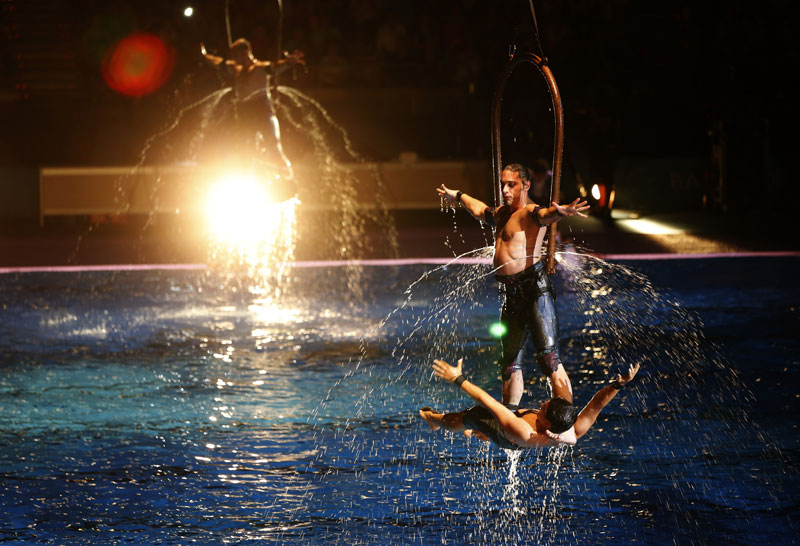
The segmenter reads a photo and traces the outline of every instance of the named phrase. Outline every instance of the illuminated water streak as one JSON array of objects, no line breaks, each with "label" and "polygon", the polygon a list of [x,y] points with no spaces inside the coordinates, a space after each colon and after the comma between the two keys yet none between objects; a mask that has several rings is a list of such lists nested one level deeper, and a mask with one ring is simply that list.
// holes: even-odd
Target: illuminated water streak
[{"label": "illuminated water streak", "polygon": [[[484,264],[468,304],[479,306],[446,325],[450,312],[436,316],[435,298],[469,283],[454,264],[423,277],[425,266],[366,270],[381,300],[358,315],[315,291],[314,305],[281,298],[281,308],[245,306],[227,291],[201,282],[202,272],[128,272],[8,277],[2,283],[6,339],[3,410],[6,420],[4,520],[18,542],[181,541],[191,534],[209,541],[315,544],[618,544],[748,544],[768,536],[776,544],[791,543],[792,492],[797,490],[790,449],[759,456],[761,441],[748,419],[776,418],[773,411],[796,399],[784,381],[797,374],[762,365],[760,353],[744,371],[747,383],[778,377],[760,390],[783,400],[771,409],[748,407],[735,390],[727,395],[724,367],[690,353],[678,359],[648,362],[640,377],[611,404],[591,433],[559,462],[547,460],[554,452],[526,453],[514,467],[507,454],[488,444],[430,431],[414,412],[423,403],[458,410],[470,403],[460,392],[429,378],[428,330],[457,328],[470,375],[495,394],[500,384],[491,357],[498,344],[477,326],[497,318],[497,294]],[[580,404],[604,381],[606,368],[584,360],[605,342],[584,323],[593,316],[627,340],[626,355],[656,353],[673,342],[672,329],[692,330],[691,307],[704,309],[712,335],[757,336],[735,347],[756,352],[761,343],[792,343],[791,327],[758,329],[759,310],[785,305],[787,323],[798,291],[764,291],[756,280],[745,291],[710,287],[728,267],[718,261],[657,264],[666,277],[714,267],[700,282],[678,281],[682,302],[676,312],[663,302],[678,297],[643,289],[638,280],[589,257],[581,267],[575,259],[576,280],[592,275],[571,292],[558,283],[565,355]],[[366,355],[313,420],[308,414],[336,381],[355,364],[359,336],[406,298],[391,287],[414,285],[408,303],[375,333],[362,339]],[[418,335],[402,346],[408,366],[398,366],[390,352],[400,332],[419,325]],[[706,395],[673,399],[689,367]],[[306,268],[294,272],[310,290],[321,272]],[[795,446],[788,418],[780,443]],[[530,391],[538,402],[545,396],[540,377]],[[742,303],[754,316],[737,327]],[[587,316],[584,302],[607,312]],[[764,269],[751,260],[747,272]],[[627,322],[638,330],[626,337]],[[356,403],[367,406],[354,418]],[[555,470],[558,488],[548,485]]]},{"label": "illuminated water streak", "polygon": [[259,181],[245,177],[234,177],[224,180],[211,190],[208,197],[207,210],[211,242],[209,257],[212,269],[230,278],[236,277],[239,283],[245,282],[247,291],[259,298],[258,303],[267,303],[280,297],[282,288],[286,286],[291,270],[297,238],[296,208],[300,201],[294,198],[281,202],[270,201],[267,191]]},{"label": "illuminated water streak", "polygon": [[[342,444],[338,467],[357,468],[366,460],[383,459],[397,462],[382,471],[381,480],[427,481],[436,496],[427,495],[424,487],[410,488],[398,504],[384,507],[399,518],[411,518],[419,532],[403,538],[409,544],[438,532],[441,545],[491,541],[498,544],[606,544],[608,528],[622,526],[621,518],[635,518],[643,530],[637,538],[647,543],[647,527],[666,525],[677,544],[709,531],[702,528],[709,517],[702,506],[712,497],[724,512],[742,504],[741,492],[729,498],[714,489],[719,484],[739,483],[743,492],[770,490],[765,504],[780,507],[780,479],[754,472],[744,477],[735,465],[721,466],[709,461],[733,461],[742,448],[734,439],[754,436],[752,450],[762,449],[766,461],[778,450],[739,409],[753,402],[751,393],[714,344],[705,339],[700,317],[636,270],[585,254],[563,253],[556,283],[562,331],[562,356],[575,388],[577,404],[583,405],[627,363],[642,362],[640,376],[611,403],[587,438],[574,449],[531,450],[520,457],[458,434],[434,433],[416,418],[416,408],[428,404],[441,411],[457,411],[470,406],[472,402],[431,376],[430,364],[434,357],[453,360],[464,355],[469,378],[492,393],[499,393],[498,344],[487,332],[498,311],[500,299],[492,295],[491,267],[484,261],[491,248],[483,249],[457,268],[446,264],[423,273],[405,292],[395,309],[361,340],[362,355],[312,415],[311,422],[331,420],[327,405],[342,397],[357,398],[354,410],[332,434],[319,427],[314,445]],[[360,441],[359,423],[374,421],[400,405],[410,415],[396,415],[395,427],[412,428],[411,438],[399,447],[392,439],[391,418],[381,417],[388,422],[385,440]],[[526,369],[527,391],[523,406],[534,407],[549,395],[534,364]],[[386,339],[388,355],[375,357],[374,340]],[[357,473],[351,478],[367,491],[375,487]],[[392,373],[377,374],[375,367],[392,366]],[[576,506],[593,504],[590,513]],[[405,392],[401,400],[388,392]],[[372,380],[373,373],[383,378],[382,383]],[[574,525],[573,519],[591,524]]]},{"label": "illuminated water streak", "polygon": [[[202,222],[188,227],[195,232],[207,232],[209,282],[229,283],[231,291],[274,299],[291,288],[291,270],[298,241],[306,240],[320,258],[342,262],[345,271],[331,272],[327,280],[331,287],[349,295],[346,299],[353,304],[364,301],[363,262],[371,253],[369,238],[382,245],[380,253],[391,259],[398,257],[397,238],[394,221],[386,206],[383,183],[377,168],[373,168],[369,197],[360,194],[355,175],[337,159],[340,145],[349,161],[363,161],[351,144],[346,132],[317,101],[292,88],[280,86],[279,91],[284,100],[276,105],[280,113],[297,131],[310,139],[314,148],[314,169],[321,177],[298,189],[325,193],[327,197],[325,210],[313,213],[313,221],[298,225],[299,199],[286,197],[294,193],[293,171],[279,144],[278,150],[286,165],[270,163],[275,157],[262,133],[270,129],[269,120],[253,135],[238,134],[220,129],[235,118],[236,105],[230,86],[220,89],[185,107],[179,107],[164,128],[147,139],[140,153],[138,163],[116,181],[115,215],[128,215],[136,185],[130,182],[140,176],[145,166],[177,163],[192,168],[197,175],[178,190],[186,192],[188,214],[181,211],[182,217],[191,217],[191,203],[204,201],[199,195],[208,192],[207,200],[213,203]],[[139,239],[156,221],[159,200],[165,184],[156,168],[156,178],[147,197],[154,206],[147,217]],[[91,226],[78,239],[70,261],[75,262],[82,242],[95,228]],[[266,101],[265,90],[258,90],[241,102]],[[253,145],[245,150],[236,142],[239,138]],[[242,179],[255,178],[245,189]],[[370,223],[377,227],[372,234],[366,233]],[[267,195],[258,195],[260,185]],[[337,137],[330,138],[331,128]]]},{"label": "illuminated water streak", "polygon": [[[371,183],[374,196],[359,195],[357,180],[353,172],[336,157],[341,156],[355,162],[364,162],[363,158],[355,151],[345,129],[335,121],[321,104],[307,95],[291,87],[277,86],[276,107],[286,121],[309,138],[313,149],[313,162],[314,184],[299,186],[301,200],[305,199],[302,191],[310,191],[325,196],[324,209],[316,215],[319,224],[302,227],[300,237],[315,235],[323,237],[316,246],[322,254],[323,259],[340,260],[346,262],[344,275],[346,283],[345,289],[351,296],[351,301],[363,301],[365,294],[362,267],[355,261],[367,257],[372,249],[368,241],[367,232],[371,224],[374,231],[382,237],[383,253],[394,259],[398,256],[397,232],[394,221],[386,205],[386,192],[381,175],[374,166],[371,171]],[[336,140],[329,136],[331,132],[338,136]],[[337,277],[341,277],[341,272],[337,272]]]}]

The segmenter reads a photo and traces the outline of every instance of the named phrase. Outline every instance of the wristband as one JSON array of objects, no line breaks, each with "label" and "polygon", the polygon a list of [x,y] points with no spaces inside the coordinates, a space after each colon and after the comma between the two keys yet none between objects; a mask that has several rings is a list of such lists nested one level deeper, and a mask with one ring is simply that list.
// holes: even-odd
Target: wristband
[{"label": "wristband", "polygon": [[460,388],[462,384],[466,381],[466,379],[463,375],[459,375],[453,382],[455,384]]},{"label": "wristband", "polygon": [[461,203],[462,195],[463,197],[463,192],[459,190],[456,194],[456,201],[459,203]]},{"label": "wristband", "polygon": [[625,384],[618,382],[620,381],[615,380],[609,385],[616,390],[620,390],[624,385]]}]

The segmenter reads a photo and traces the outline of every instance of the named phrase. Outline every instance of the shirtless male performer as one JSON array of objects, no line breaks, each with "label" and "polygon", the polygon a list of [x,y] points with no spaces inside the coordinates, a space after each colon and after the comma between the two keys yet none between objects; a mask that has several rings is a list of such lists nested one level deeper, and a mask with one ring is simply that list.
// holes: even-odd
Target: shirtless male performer
[{"label": "shirtless male performer", "polygon": [[618,374],[614,382],[599,390],[581,411],[563,398],[555,397],[541,405],[539,409],[520,409],[513,411],[496,400],[482,389],[466,380],[462,374],[463,359],[459,359],[456,367],[440,360],[435,360],[433,366],[435,375],[458,386],[478,404],[462,412],[442,414],[429,407],[422,408],[418,413],[434,431],[442,427],[452,432],[467,431],[485,441],[491,441],[505,449],[518,449],[547,446],[556,443],[565,443],[573,445],[592,427],[603,408],[613,399],[621,388],[633,379],[639,370],[639,364],[630,366],[624,375]]},{"label": "shirtless male performer", "polygon": [[[253,139],[258,140],[257,134],[270,141],[274,151],[269,153],[271,161],[280,161],[286,169],[287,177],[292,178],[291,164],[282,147],[278,120],[275,114],[271,93],[272,77],[297,64],[305,64],[303,53],[297,51],[274,62],[258,60],[254,57],[249,41],[240,37],[230,45],[230,59],[208,53],[201,43],[201,53],[213,66],[224,66],[230,72],[234,94],[236,123],[240,134],[240,139],[249,144],[253,144]],[[270,131],[262,131],[266,120]],[[245,155],[251,154],[253,147],[245,150]]]},{"label": "shirtless male performer", "polygon": [[545,271],[545,262],[542,258],[542,244],[547,226],[567,216],[587,216],[583,213],[590,208],[586,201],[576,200],[566,206],[553,202],[549,208],[528,201],[528,191],[531,185],[529,170],[520,164],[510,164],[505,167],[501,176],[502,192],[504,204],[496,209],[460,191],[449,189],[443,183],[436,191],[452,204],[460,203],[472,216],[494,228],[496,240],[493,263],[496,270],[496,278],[504,288],[505,298],[500,319],[507,331],[502,337],[502,355],[499,363],[503,377],[502,402],[513,408],[518,406],[524,390],[522,367],[523,349],[529,335],[532,339],[536,350],[536,359],[543,373],[550,379],[554,395],[572,403],[572,388],[558,353],[558,325],[550,278]]}]

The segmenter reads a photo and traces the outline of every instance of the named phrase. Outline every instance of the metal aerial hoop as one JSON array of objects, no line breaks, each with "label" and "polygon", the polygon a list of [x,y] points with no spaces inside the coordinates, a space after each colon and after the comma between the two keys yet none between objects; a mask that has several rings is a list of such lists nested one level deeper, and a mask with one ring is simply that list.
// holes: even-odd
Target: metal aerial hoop
[{"label": "metal aerial hoop", "polygon": [[[537,68],[546,81],[552,99],[555,127],[551,187],[551,200],[557,202],[559,198],[562,163],[564,126],[563,111],[559,90],[552,72],[547,64],[539,39],[538,25],[532,0],[528,0],[533,22],[534,34],[541,56],[527,51],[516,53],[516,46],[512,46],[508,63],[499,78],[494,93],[491,119],[494,184],[494,202],[496,207],[500,204],[502,193],[501,177],[503,166],[502,162],[500,129],[501,111],[501,103],[506,84],[511,74],[519,65],[527,63],[532,64]],[[556,226],[554,222],[549,228],[546,271],[550,275],[555,274],[555,258]]]},{"label": "metal aerial hoop", "polygon": [[[502,193],[501,177],[503,166],[502,162],[500,126],[502,97],[508,80],[513,71],[522,64],[533,64],[543,76],[548,86],[552,101],[555,126],[552,173],[551,200],[557,202],[559,198],[564,132],[564,123],[563,110],[559,90],[552,72],[547,64],[546,59],[529,52],[517,53],[513,52],[508,63],[499,78],[494,93],[491,119],[494,185],[494,194],[495,206],[500,206]],[[547,273],[551,275],[555,273],[555,258],[556,226],[554,222],[549,227],[549,232],[547,250]]]}]

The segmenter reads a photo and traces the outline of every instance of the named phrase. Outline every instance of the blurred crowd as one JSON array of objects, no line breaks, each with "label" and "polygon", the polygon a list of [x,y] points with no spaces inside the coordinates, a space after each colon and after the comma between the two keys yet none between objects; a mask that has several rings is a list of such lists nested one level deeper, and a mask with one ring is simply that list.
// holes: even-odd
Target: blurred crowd
[{"label": "blurred crowd", "polygon": [[[302,49],[309,62],[309,73],[304,83],[316,86],[450,85],[474,82],[480,71],[487,38],[475,21],[484,15],[493,13],[485,3],[471,0],[432,2],[417,0],[390,2],[379,0],[333,0],[322,3],[309,0],[298,0],[284,3],[282,47],[286,50]],[[277,10],[261,2],[248,0],[231,3],[231,25],[233,29],[247,29],[254,51],[265,57],[277,55]],[[256,12],[271,24],[248,24],[247,18]]]},{"label": "blurred crowd", "polygon": [[[712,156],[711,147],[724,141],[729,151],[729,169],[729,178],[742,173],[743,184],[782,159],[794,157],[789,145],[798,113],[789,76],[799,54],[792,42],[800,8],[790,0],[770,0],[750,5],[716,2],[638,2],[634,0],[536,0],[534,4],[541,33],[537,44],[528,0],[195,0],[193,17],[184,17],[182,4],[152,0],[57,0],[41,5],[21,0],[2,0],[2,34],[0,46],[2,117],[18,130],[3,137],[4,162],[39,162],[38,154],[49,149],[50,161],[126,161],[121,144],[130,141],[131,151],[175,113],[169,110],[192,102],[189,91],[204,92],[218,84],[199,52],[201,42],[218,55],[227,55],[229,26],[232,38],[247,37],[257,58],[274,61],[284,51],[302,50],[307,60],[307,70],[296,70],[289,84],[309,92],[323,91],[328,105],[337,99],[349,127],[361,115],[381,128],[382,139],[366,131],[358,143],[376,157],[390,157],[409,149],[431,158],[486,157],[488,111],[496,79],[507,59],[510,44],[547,54],[561,90],[568,128],[567,153],[587,163],[575,168],[607,178],[618,156],[653,155]],[[153,32],[175,50],[175,68],[170,80],[156,93],[139,99],[121,98],[107,88],[100,76],[100,63],[116,42],[133,32]],[[365,114],[364,104],[344,104],[364,99],[359,90],[380,89],[380,106]],[[119,127],[119,139],[100,138],[98,127]],[[43,135],[52,135],[53,146],[42,145]],[[548,114],[532,126],[549,126]],[[530,141],[547,142],[545,136],[533,134]],[[524,95],[511,101],[526,107]]]}]

